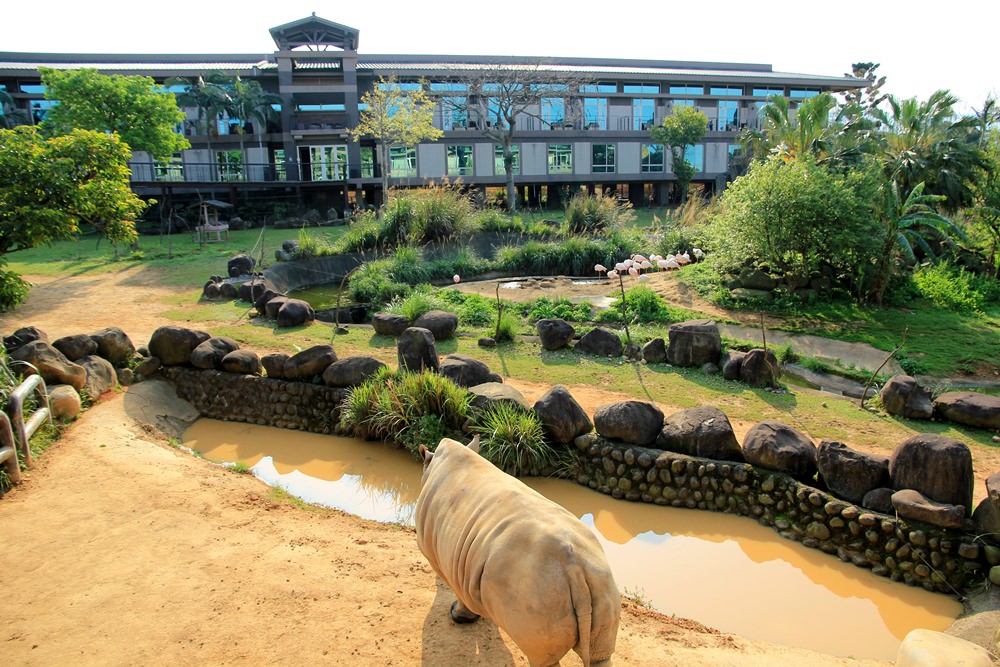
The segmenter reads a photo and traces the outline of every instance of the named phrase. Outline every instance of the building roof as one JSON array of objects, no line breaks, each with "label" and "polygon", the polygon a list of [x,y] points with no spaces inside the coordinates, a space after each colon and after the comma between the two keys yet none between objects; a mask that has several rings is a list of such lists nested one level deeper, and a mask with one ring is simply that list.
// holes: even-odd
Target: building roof
[{"label": "building roof", "polygon": [[270,33],[279,50],[293,50],[302,48],[310,50],[326,50],[325,47],[333,47],[350,51],[356,51],[359,43],[359,30],[317,17],[314,12],[311,16],[279,26],[270,29]]}]

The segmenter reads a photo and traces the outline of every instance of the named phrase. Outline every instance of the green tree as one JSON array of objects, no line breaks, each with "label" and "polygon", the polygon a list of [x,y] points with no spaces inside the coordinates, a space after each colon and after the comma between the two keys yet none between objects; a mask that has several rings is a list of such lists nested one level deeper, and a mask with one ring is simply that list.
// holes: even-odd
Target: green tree
[{"label": "green tree", "polygon": [[211,138],[218,135],[218,120],[221,113],[228,112],[232,107],[232,98],[227,88],[230,79],[221,73],[211,73],[192,80],[184,77],[174,77],[167,80],[167,85],[174,86],[185,86],[185,90],[176,95],[177,103],[182,107],[197,109],[198,121],[206,138],[208,152],[212,154]]},{"label": "green tree", "polygon": [[244,167],[248,164],[245,145],[245,137],[247,124],[253,122],[257,131],[259,148],[263,149],[263,136],[267,129],[268,122],[276,119],[278,114],[273,105],[283,103],[280,95],[265,91],[259,82],[254,80],[245,81],[237,75],[233,80],[230,95],[230,103],[228,111],[231,117],[238,120],[237,131],[240,143],[240,150]]},{"label": "green tree", "polygon": [[158,161],[168,160],[173,154],[189,147],[188,140],[173,130],[184,118],[173,95],[166,93],[150,77],[140,76],[102,75],[96,69],[58,70],[41,67],[39,71],[46,89],[46,99],[57,100],[59,104],[50,109],[44,122],[46,130],[55,134],[66,134],[73,128],[116,133],[134,151],[145,151]]},{"label": "green tree", "polygon": [[[33,126],[22,126],[11,130],[0,130],[0,268],[4,265],[8,254],[54,241],[71,238],[79,232],[82,224],[89,224],[113,242],[132,242],[135,238],[134,221],[147,205],[130,190],[129,149],[115,134],[76,129],[65,135],[46,138]],[[26,294],[26,285],[16,274],[0,271],[0,307],[9,308],[18,305]]]},{"label": "green tree", "polygon": [[435,141],[444,133],[432,125],[435,102],[428,97],[423,90],[403,91],[393,79],[380,79],[361,98],[362,109],[357,126],[348,130],[349,134],[354,141],[359,141],[363,137],[375,138],[381,171],[382,189],[382,207],[387,206],[389,195],[389,179],[391,175],[390,148],[396,146],[412,147],[423,141]]},{"label": "green tree", "polygon": [[708,120],[705,114],[687,105],[675,105],[673,112],[664,119],[661,125],[650,129],[650,137],[653,142],[663,144],[670,150],[672,158],[672,168],[677,180],[681,201],[686,202],[689,185],[695,174],[695,168],[685,157],[687,147],[697,144],[704,138],[708,125]]}]

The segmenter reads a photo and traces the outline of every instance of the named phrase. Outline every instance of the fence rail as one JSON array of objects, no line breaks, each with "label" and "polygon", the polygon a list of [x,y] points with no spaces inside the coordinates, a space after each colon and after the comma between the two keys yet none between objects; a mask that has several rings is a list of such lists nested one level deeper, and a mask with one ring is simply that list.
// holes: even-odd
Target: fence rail
[{"label": "fence rail", "polygon": [[[0,462],[4,467],[12,483],[17,483],[22,479],[18,454],[25,467],[30,467],[33,463],[30,447],[30,439],[45,422],[52,422],[47,390],[43,378],[39,375],[32,375],[25,379],[9,396],[7,412],[0,412]],[[34,392],[37,404],[25,420],[25,404]]]}]

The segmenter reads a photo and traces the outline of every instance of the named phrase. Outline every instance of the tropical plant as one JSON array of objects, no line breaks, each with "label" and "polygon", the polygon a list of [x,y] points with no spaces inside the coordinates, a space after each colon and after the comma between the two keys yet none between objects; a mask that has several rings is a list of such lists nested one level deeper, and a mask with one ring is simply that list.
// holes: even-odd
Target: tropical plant
[{"label": "tropical plant", "polygon": [[246,153],[244,139],[247,124],[252,122],[257,135],[259,148],[263,151],[263,137],[267,130],[268,124],[278,119],[278,113],[274,107],[283,103],[281,95],[265,91],[259,82],[255,80],[245,81],[237,75],[232,82],[229,111],[230,115],[239,121],[237,128],[244,164],[247,164]]},{"label": "tropical plant", "polygon": [[536,413],[506,401],[499,401],[492,404],[477,416],[473,432],[480,434],[481,440],[480,454],[503,471],[515,476],[538,471],[557,462],[557,453],[546,441],[544,428]]},{"label": "tropical plant", "polygon": [[172,77],[165,82],[168,87],[179,86],[185,86],[185,90],[176,95],[177,104],[182,107],[196,108],[198,116],[198,122],[202,125],[209,152],[212,153],[211,138],[219,134],[218,123],[219,116],[232,108],[232,98],[227,88],[230,78],[216,71],[193,79],[182,77]]}]

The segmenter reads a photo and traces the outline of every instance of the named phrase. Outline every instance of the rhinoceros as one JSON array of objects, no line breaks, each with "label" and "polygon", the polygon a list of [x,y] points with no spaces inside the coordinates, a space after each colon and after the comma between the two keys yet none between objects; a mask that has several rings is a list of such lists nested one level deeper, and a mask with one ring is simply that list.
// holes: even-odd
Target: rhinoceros
[{"label": "rhinoceros", "polygon": [[434,452],[420,446],[424,469],[415,518],[418,546],[436,572],[458,597],[450,612],[455,623],[472,623],[481,616],[489,617],[510,636],[534,667],[554,666],[572,648],[586,665],[610,666],[617,636],[621,606],[620,596],[601,545],[589,529],[576,516],[505,473],[479,455],[478,435],[469,446],[445,437]]}]

